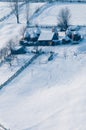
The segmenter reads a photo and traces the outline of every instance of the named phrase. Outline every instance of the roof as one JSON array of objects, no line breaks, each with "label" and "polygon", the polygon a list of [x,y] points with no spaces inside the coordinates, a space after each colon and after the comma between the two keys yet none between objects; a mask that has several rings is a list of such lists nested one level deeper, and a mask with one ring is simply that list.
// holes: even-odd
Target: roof
[{"label": "roof", "polygon": [[54,33],[51,31],[42,31],[39,37],[38,41],[47,40],[52,40]]},{"label": "roof", "polygon": [[16,51],[17,50],[21,49],[23,47],[21,46],[16,46],[12,49]]}]

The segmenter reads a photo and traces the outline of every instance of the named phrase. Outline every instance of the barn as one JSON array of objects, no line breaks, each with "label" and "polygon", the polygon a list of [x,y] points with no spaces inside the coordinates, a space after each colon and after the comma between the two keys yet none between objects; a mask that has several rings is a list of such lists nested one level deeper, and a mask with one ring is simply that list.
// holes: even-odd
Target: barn
[{"label": "barn", "polygon": [[59,44],[58,35],[59,34],[51,31],[52,30],[48,31],[44,30],[46,31],[42,31],[38,39],[38,45],[47,46]]}]

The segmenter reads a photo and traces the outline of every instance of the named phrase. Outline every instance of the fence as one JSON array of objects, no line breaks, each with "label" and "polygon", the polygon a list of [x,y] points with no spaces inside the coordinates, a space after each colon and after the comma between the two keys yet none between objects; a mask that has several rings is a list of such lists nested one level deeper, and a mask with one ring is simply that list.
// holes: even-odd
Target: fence
[{"label": "fence", "polygon": [[24,65],[14,74],[6,81],[2,84],[0,85],[0,89],[1,89],[8,84],[21,73],[24,69],[34,61],[41,53],[37,53],[39,54],[35,54],[29,61],[24,64],[26,65]]},{"label": "fence", "polygon": [[[5,128],[2,124],[0,124],[0,130],[8,130],[7,128]],[[10,130],[10,129],[9,130]]]}]

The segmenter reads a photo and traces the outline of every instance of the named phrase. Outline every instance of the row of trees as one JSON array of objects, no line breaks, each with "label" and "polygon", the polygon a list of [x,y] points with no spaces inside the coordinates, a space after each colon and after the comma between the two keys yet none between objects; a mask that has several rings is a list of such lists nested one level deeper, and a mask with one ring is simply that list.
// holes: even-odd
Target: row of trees
[{"label": "row of trees", "polygon": [[[58,25],[61,29],[62,27],[62,31],[63,29],[66,30],[69,25],[70,21],[71,13],[70,15],[70,10],[67,8],[62,8],[59,13],[57,17]],[[19,0],[15,0],[15,2],[12,2],[12,0],[10,2],[10,6],[13,12],[16,17],[17,23],[20,23],[19,18]],[[24,0],[26,7],[26,23],[29,24],[29,4],[28,0]]]}]

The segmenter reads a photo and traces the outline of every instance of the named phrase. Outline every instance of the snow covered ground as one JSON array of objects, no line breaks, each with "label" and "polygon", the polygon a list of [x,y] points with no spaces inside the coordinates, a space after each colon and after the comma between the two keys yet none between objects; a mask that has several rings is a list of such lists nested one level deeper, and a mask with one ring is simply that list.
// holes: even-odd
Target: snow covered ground
[{"label": "snow covered ground", "polygon": [[3,16],[3,13],[5,17],[11,10],[11,8],[9,8],[9,6],[8,2],[0,2],[0,20]]},{"label": "snow covered ground", "polygon": [[[8,44],[10,40],[12,40],[18,44],[18,43],[22,36],[23,30],[26,26],[26,17],[25,13],[26,15],[25,10],[26,12],[25,8],[25,4],[24,6],[20,8],[20,24],[16,24],[16,19],[15,15],[11,15],[6,21],[6,19],[2,22],[0,22],[0,49],[4,47]],[[5,16],[10,13],[11,9],[8,7],[10,6],[8,1],[6,4],[6,2],[2,3],[4,2],[0,2],[1,15],[0,16],[1,16],[0,19],[4,17]],[[30,9],[29,16],[31,17],[33,13],[34,13],[36,9],[44,5],[46,3],[33,3],[29,5],[28,5]]]},{"label": "snow covered ground", "polygon": [[[86,12],[86,11],[82,9],[85,8],[86,8],[86,4],[64,4],[60,3],[56,4],[57,3],[52,4],[40,3],[34,3],[29,5],[30,9],[30,17],[31,17],[35,10],[40,7],[44,5],[45,8],[43,8],[39,11],[38,15],[35,16],[37,17],[32,17],[31,22],[35,24],[46,25],[56,25],[57,23],[57,16],[60,9],[64,7],[68,7],[70,9],[71,13],[71,24],[78,25],[86,25],[86,14],[85,16]],[[18,42],[22,36],[22,32],[23,28],[27,25],[25,25],[26,21],[25,10],[25,4],[22,8],[21,6],[20,13],[20,25],[16,24],[16,20],[15,15],[11,15],[8,19],[3,21],[4,22],[0,22],[0,39],[1,43],[0,44],[0,48],[3,48],[3,46],[5,47],[11,39],[12,40]],[[1,2],[0,1],[1,16],[0,14],[1,18],[5,16],[6,16],[7,13],[10,12],[9,5],[9,3],[3,2],[5,3]],[[4,10],[5,8],[5,12]]]},{"label": "snow covered ground", "polygon": [[[17,77],[8,85],[3,88],[0,92],[0,123],[4,125],[6,128],[10,128],[10,130],[86,130],[86,87],[86,50],[86,36],[85,39],[80,44],[76,45],[66,45],[54,47],[39,47],[47,53],[42,55],[35,60],[32,65],[28,67]],[[0,48],[5,47],[10,38],[16,40],[22,36],[19,33],[21,29],[25,25],[24,23],[19,25],[15,24],[13,16],[6,21],[0,24]],[[33,21],[41,22],[43,24],[50,24],[56,23],[56,19],[55,14],[56,16],[57,5],[48,5],[48,8],[43,10],[39,13],[38,17],[34,17]],[[83,17],[86,11],[82,9],[85,8],[85,4],[79,4],[73,4],[69,5],[69,4],[64,5],[59,3],[58,7],[67,6],[71,8],[74,23],[85,25],[86,16],[83,20]],[[0,82],[7,78],[11,73],[12,75],[12,71],[6,63],[4,66],[0,67]],[[53,51],[55,54],[53,60],[49,61],[48,62],[49,54],[50,51]],[[19,57],[21,60],[19,65],[21,66],[21,63],[27,59],[27,57]],[[85,35],[86,29],[82,28],[80,31]],[[50,17],[46,17],[46,10],[48,15]],[[75,14],[78,14],[76,19]],[[51,21],[46,18],[51,18]],[[43,22],[43,17],[45,19]],[[82,14],[81,16],[81,12],[83,12]]]},{"label": "snow covered ground", "polygon": [[70,23],[73,25],[86,25],[86,21],[85,23],[86,19],[86,15],[84,14],[86,14],[86,10],[83,10],[86,8],[86,4],[81,4],[73,3],[75,4],[71,3],[72,4],[68,3],[70,4],[66,3],[61,4],[63,3],[53,3],[55,4],[51,3],[48,7],[48,8],[44,10],[41,14],[42,15],[40,15],[35,19],[34,17],[33,23],[37,23],[41,25],[47,25],[45,24],[50,25],[57,25],[58,22],[57,19],[58,14],[61,8],[65,8],[65,7],[69,8],[71,14],[71,18]]},{"label": "snow covered ground", "polygon": [[[47,60],[49,56],[50,55],[43,55],[38,58],[33,64],[24,71],[12,82],[2,90],[0,92],[0,121],[4,123],[6,127],[15,130],[19,129],[20,130],[52,130],[56,130],[56,129],[60,130],[64,130],[64,129],[68,130],[72,129],[77,130],[85,130],[86,128],[86,104],[85,106],[86,94],[85,87],[86,81],[85,76],[86,78],[86,52],[82,53],[82,51],[80,51],[81,46],[77,47],[74,46],[70,47],[65,46],[63,47],[59,47],[55,48],[55,52],[57,53],[53,61],[48,62]],[[49,49],[54,50],[54,47]],[[64,56],[65,52],[67,57]],[[77,55],[76,57],[75,53],[76,51]]]},{"label": "snow covered ground", "polygon": [[0,67],[0,86],[2,84],[7,80],[15,73],[16,73],[18,69],[19,69],[29,60],[30,60],[33,55],[34,54],[29,54],[31,53],[23,55],[14,56],[13,60],[11,62],[7,62],[3,63]]}]

